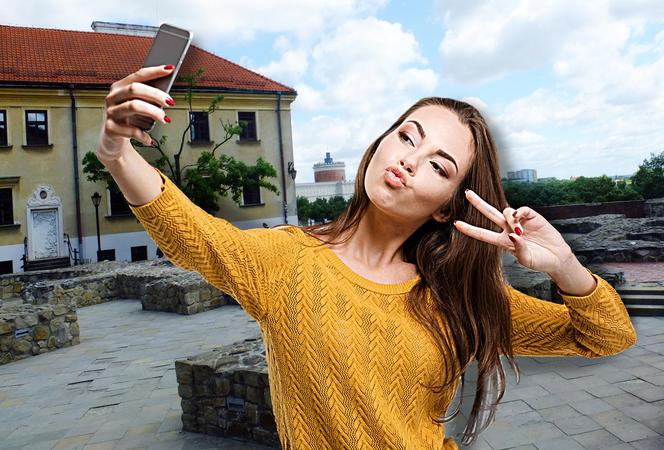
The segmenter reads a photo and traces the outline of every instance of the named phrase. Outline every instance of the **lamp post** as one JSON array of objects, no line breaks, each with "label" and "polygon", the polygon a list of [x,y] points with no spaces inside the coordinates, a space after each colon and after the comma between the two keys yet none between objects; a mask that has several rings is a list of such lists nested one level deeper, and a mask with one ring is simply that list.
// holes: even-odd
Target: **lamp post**
[{"label": "lamp post", "polygon": [[292,162],[288,162],[288,168],[287,170],[288,172],[291,176],[294,181],[296,177],[296,172],[297,172],[294,167],[294,163]]},{"label": "lamp post", "polygon": [[100,258],[101,247],[100,242],[100,233],[99,222],[98,209],[101,199],[101,195],[96,191],[91,197],[93,203],[95,207],[96,220],[97,240],[98,244],[97,257],[97,262],[99,262]]}]

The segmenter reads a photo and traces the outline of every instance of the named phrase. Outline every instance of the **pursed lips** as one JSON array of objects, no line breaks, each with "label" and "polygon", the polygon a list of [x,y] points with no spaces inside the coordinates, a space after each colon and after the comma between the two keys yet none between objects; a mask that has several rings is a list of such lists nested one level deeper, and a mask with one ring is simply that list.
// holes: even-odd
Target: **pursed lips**
[{"label": "pursed lips", "polygon": [[391,166],[386,169],[387,170],[395,174],[401,181],[404,186],[406,185],[406,179],[402,172],[397,168],[393,166]]}]

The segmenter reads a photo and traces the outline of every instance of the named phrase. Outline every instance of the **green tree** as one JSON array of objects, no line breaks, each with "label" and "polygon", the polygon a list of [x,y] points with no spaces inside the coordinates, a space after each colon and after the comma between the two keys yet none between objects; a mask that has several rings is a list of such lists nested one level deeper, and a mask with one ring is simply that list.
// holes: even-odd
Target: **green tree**
[{"label": "green tree", "polygon": [[[215,152],[235,135],[240,135],[243,124],[219,121],[224,131],[224,137],[209,150],[203,151],[195,163],[181,167],[180,158],[185,146],[185,140],[193,125],[192,114],[193,110],[192,103],[195,89],[204,70],[200,67],[196,72],[179,76],[177,81],[184,81],[188,84],[185,96],[188,107],[188,124],[181,134],[178,150],[173,156],[173,162],[164,151],[169,138],[165,134],[158,140],[153,137],[156,147],[144,146],[141,142],[131,139],[131,143],[137,151],[146,149],[159,155],[150,163],[163,172],[196,204],[210,214],[214,214],[220,208],[217,204],[218,194],[225,197],[230,194],[237,204],[241,203],[243,189],[258,186],[279,194],[279,189],[265,179],[269,177],[276,177],[277,173],[274,167],[260,156],[255,166],[250,166],[230,156],[222,154],[216,157]],[[111,175],[97,158],[95,152],[89,150],[83,158],[83,172],[87,174],[87,179],[92,182],[103,181],[111,192],[119,194],[120,190]],[[223,95],[217,95],[211,101],[207,110],[210,118],[223,100]],[[146,160],[152,159],[144,156]]]},{"label": "green tree", "polygon": [[632,178],[632,185],[634,189],[642,195],[644,199],[657,198],[664,197],[664,151],[657,155],[651,153],[651,158],[645,160],[639,167],[636,173]]}]

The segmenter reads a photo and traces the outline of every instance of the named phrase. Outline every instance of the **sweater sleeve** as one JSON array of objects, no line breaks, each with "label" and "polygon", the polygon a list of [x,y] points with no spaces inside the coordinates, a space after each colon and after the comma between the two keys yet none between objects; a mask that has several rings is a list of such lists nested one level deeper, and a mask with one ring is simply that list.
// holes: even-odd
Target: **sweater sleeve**
[{"label": "sweater sleeve", "polygon": [[281,229],[256,228],[241,230],[224,219],[213,216],[195,204],[165,175],[155,167],[162,179],[161,193],[154,200],[142,205],[129,205],[131,210],[166,257],[177,266],[187,270],[199,272],[209,283],[234,298],[251,317],[260,322],[266,318],[269,309],[270,283],[280,277],[280,269],[287,263],[293,244],[292,235]]},{"label": "sweater sleeve", "polygon": [[596,281],[596,288],[587,296],[576,296],[568,295],[558,290],[565,304],[559,304],[529,296],[506,284],[511,307],[512,339],[514,355],[533,356],[564,356],[577,355],[594,358],[616,354],[631,347],[636,343],[637,335],[623,302],[616,290],[605,280],[586,268]]}]

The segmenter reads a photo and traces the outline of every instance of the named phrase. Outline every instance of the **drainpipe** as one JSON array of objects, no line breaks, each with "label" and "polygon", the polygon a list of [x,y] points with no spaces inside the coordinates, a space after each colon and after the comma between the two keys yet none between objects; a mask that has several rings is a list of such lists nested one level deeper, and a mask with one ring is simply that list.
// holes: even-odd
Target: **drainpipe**
[{"label": "drainpipe", "polygon": [[73,169],[75,194],[76,216],[76,221],[78,240],[78,253],[79,261],[82,257],[82,246],[83,242],[82,235],[81,214],[80,197],[80,184],[78,166],[78,156],[77,133],[76,106],[76,102],[73,91],[74,87],[74,84],[69,84],[69,93],[71,101],[71,114],[73,154]]},{"label": "drainpipe", "polygon": [[277,92],[277,106],[276,110],[277,118],[278,135],[279,145],[279,151],[281,167],[283,197],[284,224],[288,224],[287,198],[286,181],[286,171],[284,167],[283,140],[282,140],[281,111],[280,107],[281,101],[281,92]]}]

